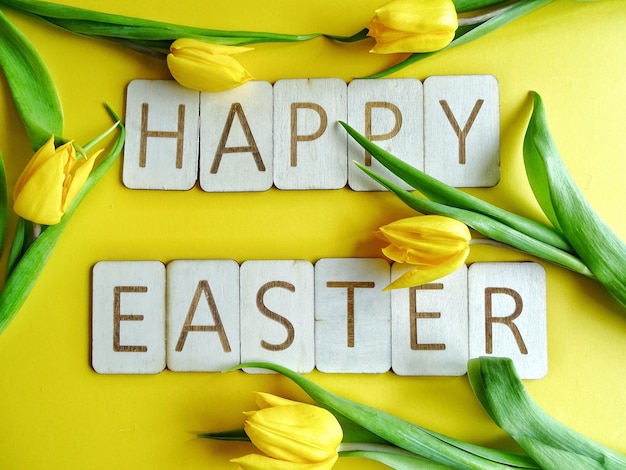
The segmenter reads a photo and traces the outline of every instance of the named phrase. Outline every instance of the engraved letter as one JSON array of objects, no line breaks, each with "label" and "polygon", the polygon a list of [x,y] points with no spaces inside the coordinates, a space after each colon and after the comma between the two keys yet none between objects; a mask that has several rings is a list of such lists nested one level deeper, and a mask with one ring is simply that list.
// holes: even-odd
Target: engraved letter
[{"label": "engraved letter", "polygon": [[145,315],[121,314],[121,293],[144,293],[148,292],[148,288],[145,286],[117,286],[113,288],[114,296],[114,311],[113,322],[114,320],[113,349],[116,352],[147,352],[147,346],[125,345],[120,345],[120,327],[122,321],[143,321]]},{"label": "engraved letter", "polygon": [[295,285],[282,281],[272,281],[263,285],[257,292],[256,301],[257,307],[260,312],[267,317],[281,324],[287,331],[287,337],[283,343],[277,344],[272,344],[262,340],[261,345],[263,348],[271,351],[279,351],[287,349],[293,342],[295,338],[295,332],[293,324],[286,318],[268,309],[264,303],[264,295],[269,289],[279,287],[290,291],[291,292],[295,292]]},{"label": "engraved letter", "polygon": [[[223,349],[226,353],[231,352],[231,348],[216,304],[208,282],[202,279],[198,284],[196,290],[177,343],[175,350],[178,352],[182,351],[189,331],[212,332],[217,332]],[[212,317],[215,325],[191,325],[199,303],[200,297],[203,292],[209,306]]]},{"label": "engraved letter", "polygon": [[418,338],[417,319],[434,319],[442,317],[440,312],[417,312],[416,291],[419,290],[439,290],[444,288],[443,283],[431,283],[410,288],[410,324],[411,350],[446,350],[446,345],[442,343],[422,344],[418,342]]},{"label": "engraved letter", "polygon": [[[401,111],[397,106],[389,102],[365,102],[365,137],[371,141],[381,141],[390,139],[397,135],[401,128],[403,120]],[[394,127],[388,132],[381,134],[372,134],[372,108],[382,108],[391,111],[395,119]],[[364,162],[366,166],[371,166],[371,154],[366,151]]]},{"label": "engraved letter", "polygon": [[448,120],[452,126],[459,140],[459,164],[466,164],[466,138],[485,100],[481,99],[477,100],[463,129],[461,129],[446,100],[440,100],[440,104]]},{"label": "engraved letter", "polygon": [[[303,142],[312,141],[320,137],[325,131],[327,127],[327,120],[328,120],[326,112],[320,105],[313,103],[291,103],[291,119],[290,123],[291,127],[290,154],[290,166],[293,167],[297,166],[297,142]],[[315,111],[319,116],[320,123],[318,128],[313,134],[299,135],[298,132],[298,109],[309,109]]]},{"label": "engraved letter", "polygon": [[183,167],[183,148],[184,138],[185,116],[185,105],[181,104],[178,108],[178,130],[173,132],[161,131],[152,131],[148,130],[148,103],[142,103],[141,131],[139,166],[142,168],[146,168],[147,138],[173,138],[177,139],[176,159],[176,168],[179,169]]},{"label": "engraved letter", "polygon": [[[218,172],[223,154],[228,153],[243,153],[247,152],[251,153],[253,157],[258,170],[262,172],[266,170],[260,152],[256,143],[242,107],[240,103],[233,103],[230,108],[226,123],[221,136],[220,140],[210,172],[215,175]],[[226,143],[231,130],[235,115],[237,116],[248,144],[247,146],[226,147]]]},{"label": "engraved letter", "polygon": [[355,288],[371,288],[375,287],[375,282],[353,282],[327,281],[326,286],[332,288],[347,288],[347,347],[352,348],[354,347],[355,330],[354,327],[354,292]]},{"label": "engraved letter", "polygon": [[[523,302],[519,293],[513,289],[507,288],[489,287],[485,289],[485,324],[486,346],[486,353],[491,354],[493,350],[493,334],[492,329],[493,323],[500,323],[508,326],[511,331],[522,354],[529,354],[519,330],[513,322],[522,312],[523,306]],[[505,317],[493,317],[492,294],[504,294],[512,297],[515,303],[515,308],[513,313]]]}]

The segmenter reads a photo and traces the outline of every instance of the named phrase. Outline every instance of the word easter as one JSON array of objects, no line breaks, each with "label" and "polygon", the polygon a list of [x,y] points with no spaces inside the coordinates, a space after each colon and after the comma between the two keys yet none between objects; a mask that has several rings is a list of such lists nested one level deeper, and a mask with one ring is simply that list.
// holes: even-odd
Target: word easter
[{"label": "word easter", "polygon": [[383,189],[349,161],[359,162],[406,188],[411,189],[385,169],[349,137],[338,121],[345,121],[370,140],[415,167],[453,186],[462,187],[487,187],[496,185],[500,178],[499,156],[500,136],[498,83],[495,77],[486,75],[432,76],[422,82],[416,79],[354,80],[348,84],[337,78],[279,80],[273,86],[268,82],[254,81],[230,91],[215,93],[193,91],[182,87],[173,81],[134,80],[127,87],[126,123],[127,131],[123,169],[123,183],[130,189],[189,190],[199,181],[200,187],[208,192],[264,191],[273,186],[285,190],[308,190],[341,189],[348,183],[351,189],[358,191],[375,191]]},{"label": "word easter", "polygon": [[[101,261],[93,267],[92,304],[92,365],[95,371],[106,374],[160,373],[166,367],[173,371],[220,371],[243,362],[256,361],[275,362],[305,374],[313,369],[331,373],[384,373],[391,369],[398,375],[464,375],[468,358],[486,355],[507,356],[513,359],[521,378],[541,378],[547,373],[547,349],[545,272],[540,264],[528,262],[474,263],[432,283],[408,289],[382,291],[390,282],[406,271],[407,266],[370,258],[324,258],[314,264],[303,260],[250,260],[239,264],[233,260],[175,260],[166,266],[158,261]],[[254,369],[245,369],[250,373],[260,373]]]}]

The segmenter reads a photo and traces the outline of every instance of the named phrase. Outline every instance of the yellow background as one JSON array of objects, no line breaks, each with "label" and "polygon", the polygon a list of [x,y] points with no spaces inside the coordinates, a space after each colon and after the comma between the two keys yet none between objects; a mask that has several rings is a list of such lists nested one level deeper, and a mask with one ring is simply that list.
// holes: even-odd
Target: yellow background
[{"label": "yellow background", "polygon": [[[208,194],[197,188],[187,192],[129,191],[122,186],[119,162],[90,194],[74,216],[22,310],[0,338],[0,469],[62,468],[67,469],[158,469],[233,468],[228,459],[253,450],[248,444],[233,444],[194,439],[195,433],[235,428],[242,424],[241,411],[254,408],[253,391],[260,390],[302,399],[302,393],[282,377],[210,373],[163,373],[153,376],[105,376],[96,374],[90,367],[90,269],[99,260],[127,259],[168,261],[185,258],[283,259],[364,256],[379,256],[381,244],[370,234],[380,225],[413,213],[388,194],[339,191],[293,192],[272,190],[258,194]],[[623,0],[586,2],[559,0],[476,42],[445,52],[402,71],[396,76],[424,78],[440,74],[494,74],[499,81],[501,97],[502,179],[496,188],[470,191],[506,208],[540,218],[524,175],[520,146],[530,110],[529,90],[539,90],[546,103],[553,133],[570,172],[598,212],[625,240],[624,196],[626,144],[625,134],[626,4]],[[543,408],[571,427],[626,454],[626,366],[626,315],[598,284],[542,262],[547,272],[549,351],[549,374],[542,380],[525,382],[530,392]],[[134,78],[168,79],[164,63],[111,44],[77,37],[7,10],[8,16],[26,33],[48,63],[63,98],[67,136],[84,143],[110,125],[102,102],[123,113],[126,84]],[[66,4],[204,27],[296,33],[323,32],[348,35],[362,29],[381,1],[326,0],[311,2],[284,0],[176,1],[148,0],[66,0]],[[394,375],[335,375],[314,372],[309,376],[327,388],[463,440],[504,448],[515,448],[511,440],[491,422],[472,395],[466,378],[399,377]],[[399,58],[368,55],[369,42],[346,45],[318,39],[304,44],[260,45],[240,59],[256,78],[269,81],[292,77],[338,77],[346,79],[378,71]],[[0,143],[11,187],[32,153],[3,78],[0,84]],[[488,247],[474,247],[469,261],[533,259],[525,254]],[[344,459],[336,468],[380,468],[376,464]]]}]

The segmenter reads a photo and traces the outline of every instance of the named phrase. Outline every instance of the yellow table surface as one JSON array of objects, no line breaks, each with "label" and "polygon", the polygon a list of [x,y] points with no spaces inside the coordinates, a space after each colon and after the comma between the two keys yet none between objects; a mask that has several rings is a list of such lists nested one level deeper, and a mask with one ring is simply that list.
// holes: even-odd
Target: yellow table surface
[{"label": "yellow table surface", "polygon": [[[90,365],[90,270],[99,260],[171,260],[189,258],[278,259],[380,256],[381,244],[371,234],[378,226],[413,213],[387,193],[358,193],[350,190],[290,192],[273,189],[263,193],[211,194],[196,188],[187,192],[130,191],[121,184],[121,165],[117,163],[80,206],[20,313],[0,337],[0,468],[5,469],[155,469],[234,468],[227,459],[253,451],[252,446],[195,439],[195,433],[240,427],[244,410],[254,409],[253,392],[259,390],[303,400],[305,395],[283,377],[237,373],[164,373],[148,376],[111,376],[95,374]],[[624,211],[626,75],[626,4],[623,0],[557,1],[471,44],[447,51],[402,71],[395,76],[421,78],[449,74],[494,74],[500,83],[502,181],[495,187],[470,192],[521,214],[541,217],[524,175],[521,146],[531,107],[528,90],[540,91],[546,103],[552,130],[569,170],[593,206],[624,240],[626,234]],[[542,262],[547,272],[549,373],[544,379],[524,382],[531,394],[543,408],[570,427],[626,454],[626,313],[594,282]],[[110,124],[102,102],[123,113],[126,84],[136,78],[169,79],[164,63],[109,43],[77,37],[8,10],[7,14],[29,37],[50,66],[64,104],[67,136],[85,143]],[[347,35],[362,29],[382,0],[353,1],[231,0],[227,2],[140,0],[66,0],[66,4],[204,27],[295,33],[322,32]],[[515,450],[513,441],[490,421],[472,394],[466,377],[400,377],[390,373],[379,375],[313,374],[309,377],[329,389],[399,415],[424,426],[478,444]],[[246,67],[260,80],[305,77],[339,77],[346,80],[378,71],[400,58],[369,55],[370,42],[342,45],[320,38],[304,44],[258,45],[254,52],[239,56]],[[32,153],[3,78],[0,84],[0,146],[6,162],[10,189]],[[489,247],[473,247],[469,261],[533,260],[525,254]],[[344,458],[336,468],[382,468],[377,464]]]}]

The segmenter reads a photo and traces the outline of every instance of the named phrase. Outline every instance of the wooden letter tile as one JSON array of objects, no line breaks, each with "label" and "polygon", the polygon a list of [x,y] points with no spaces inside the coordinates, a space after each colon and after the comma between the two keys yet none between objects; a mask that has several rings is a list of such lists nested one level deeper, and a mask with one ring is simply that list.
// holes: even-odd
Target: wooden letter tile
[{"label": "wooden letter tile", "polygon": [[[253,260],[244,262],[240,268],[241,362],[263,361],[276,363],[290,368],[300,373],[310,372],[315,366],[314,349],[314,268],[310,262],[302,260]],[[267,373],[267,371],[256,369],[243,369],[251,373]]]},{"label": "wooden letter tile", "polygon": [[[359,132],[379,146],[418,169],[423,170],[424,166],[423,135],[423,93],[422,84],[418,79],[382,79],[378,80],[362,79],[353,80],[348,86],[348,123]],[[406,190],[411,188],[376,161],[355,142],[349,138],[348,145],[348,180],[350,188],[356,191],[379,191],[384,189],[351,162],[355,161],[365,165]]]},{"label": "wooden letter tile", "polygon": [[167,365],[171,371],[221,371],[240,363],[239,326],[239,265],[233,260],[176,260],[167,265]]},{"label": "wooden letter tile", "polygon": [[154,374],[164,370],[166,361],[165,334],[166,302],[166,275],[165,266],[157,261],[103,261],[96,264],[93,269],[92,292],[92,366],[96,372],[104,374]]},{"label": "wooden letter tile", "polygon": [[215,192],[238,191],[265,191],[273,185],[273,88],[269,82],[253,81],[232,90],[216,93],[203,92],[200,96],[201,123],[200,134],[200,186],[204,191]]},{"label": "wooden letter tile", "polygon": [[134,80],[128,85],[127,92],[126,121],[127,136],[125,144],[123,168],[123,182],[126,187],[133,189],[189,190],[196,184],[198,167],[199,96],[199,92],[184,88],[172,80]]},{"label": "wooden letter tile", "polygon": [[390,283],[390,266],[384,259],[320,259],[315,266],[315,360],[317,369],[323,372],[378,373],[389,371],[391,364],[391,343],[390,306],[389,293],[382,290]]},{"label": "wooden letter tile", "polygon": [[480,263],[472,264],[469,269],[469,307],[470,357],[489,356],[499,356],[510,357],[514,362],[520,377],[524,379],[539,379],[547,374],[546,289],[545,271],[540,264],[528,262],[501,262],[499,263]]},{"label": "wooden letter tile", "polygon": [[462,187],[490,187],[496,185],[500,177],[499,155],[500,151],[499,94],[498,82],[495,77],[487,75],[470,75],[466,76],[431,76],[424,81],[425,159],[425,172],[434,177],[453,186]]},{"label": "wooden letter tile", "polygon": [[[392,368],[397,375],[460,376],[467,372],[468,344],[467,267],[463,264],[458,270],[436,281],[412,288],[393,290],[391,295],[392,313]],[[413,267],[395,263],[392,267],[392,280]]]},{"label": "wooden letter tile", "polygon": [[326,79],[290,79],[277,81],[274,86],[274,183],[277,188],[287,190],[339,189],[345,187],[347,180],[347,135],[337,121],[345,121],[347,113],[347,84],[341,79],[330,78]]}]

